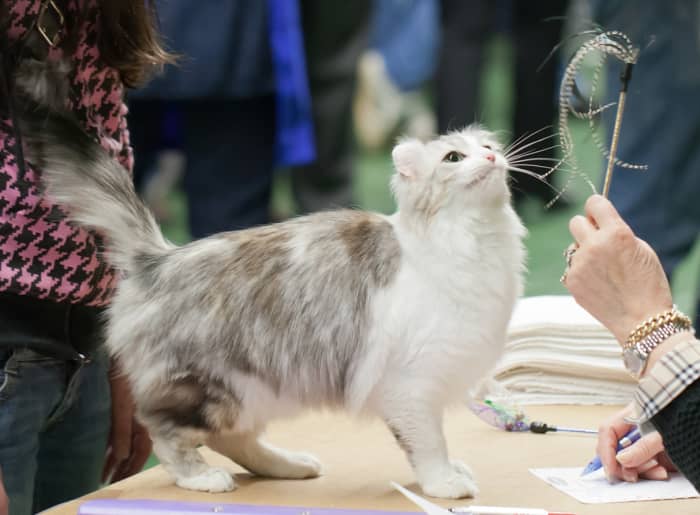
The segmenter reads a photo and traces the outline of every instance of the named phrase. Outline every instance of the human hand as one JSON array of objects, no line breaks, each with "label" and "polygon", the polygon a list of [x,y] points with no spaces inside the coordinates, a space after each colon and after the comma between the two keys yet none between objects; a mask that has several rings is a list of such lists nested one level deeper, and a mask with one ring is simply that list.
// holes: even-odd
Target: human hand
[{"label": "human hand", "polygon": [[9,499],[6,493],[4,486],[2,474],[2,470],[0,468],[0,515],[9,515]]},{"label": "human hand", "polygon": [[657,256],[648,244],[636,236],[607,199],[599,195],[592,195],[585,204],[586,217],[578,215],[570,219],[569,228],[577,246],[563,282],[578,303],[610,330],[620,343],[624,342],[631,331],[639,324],[650,317],[672,308],[673,304],[668,281]]},{"label": "human hand", "polygon": [[665,453],[662,439],[660,434],[656,432],[645,435],[636,442],[619,452],[616,451],[618,442],[634,426],[623,420],[632,413],[632,404],[622,410],[603,422],[599,428],[597,448],[597,453],[603,465],[608,480],[619,479],[630,482],[635,482],[640,478],[656,480],[664,480],[668,478],[668,472],[675,471],[675,468]]},{"label": "human hand", "polygon": [[135,409],[128,381],[114,362],[110,371],[110,380],[112,403],[112,422],[106,460],[102,480],[107,483],[121,480],[140,471],[151,453],[152,443],[147,431],[135,418]]}]

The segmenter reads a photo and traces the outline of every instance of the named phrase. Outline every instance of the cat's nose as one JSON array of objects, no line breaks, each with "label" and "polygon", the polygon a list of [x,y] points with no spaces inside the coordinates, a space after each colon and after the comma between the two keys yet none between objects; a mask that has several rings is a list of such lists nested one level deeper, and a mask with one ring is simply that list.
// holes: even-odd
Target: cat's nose
[{"label": "cat's nose", "polygon": [[489,153],[485,155],[485,158],[490,161],[490,162],[495,163],[495,154],[491,153]]}]

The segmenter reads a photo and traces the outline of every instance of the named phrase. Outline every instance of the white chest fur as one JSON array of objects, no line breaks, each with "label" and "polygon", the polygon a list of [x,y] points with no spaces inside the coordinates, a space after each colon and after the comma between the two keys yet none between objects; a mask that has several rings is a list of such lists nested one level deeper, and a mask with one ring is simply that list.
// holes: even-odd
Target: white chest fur
[{"label": "white chest fur", "polygon": [[412,377],[418,387],[431,389],[430,395],[444,402],[465,397],[466,390],[493,367],[503,352],[506,328],[516,300],[522,290],[522,274],[524,255],[522,240],[524,229],[510,207],[506,212],[488,225],[481,225],[468,232],[463,226],[447,226],[436,230],[429,239],[403,234],[401,238],[404,254],[401,269],[394,284],[385,291],[379,293],[373,301],[374,316],[369,353],[357,375],[350,404],[356,409],[365,403],[374,404],[368,385],[377,384],[380,391],[382,382]]}]

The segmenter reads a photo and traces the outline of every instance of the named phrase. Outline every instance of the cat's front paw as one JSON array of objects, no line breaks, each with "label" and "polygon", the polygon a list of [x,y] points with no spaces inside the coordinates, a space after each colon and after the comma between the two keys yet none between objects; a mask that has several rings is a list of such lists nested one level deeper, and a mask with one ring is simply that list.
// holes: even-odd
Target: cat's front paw
[{"label": "cat's front paw", "polygon": [[478,489],[474,480],[473,475],[469,467],[463,463],[458,461],[451,461],[448,467],[439,473],[435,473],[421,482],[421,488],[425,494],[434,497],[456,499],[467,497],[475,497],[478,493]]},{"label": "cat's front paw", "polygon": [[193,476],[177,478],[176,483],[181,488],[192,490],[209,492],[213,493],[228,492],[234,490],[236,485],[230,473],[222,468],[211,467],[199,474]]}]

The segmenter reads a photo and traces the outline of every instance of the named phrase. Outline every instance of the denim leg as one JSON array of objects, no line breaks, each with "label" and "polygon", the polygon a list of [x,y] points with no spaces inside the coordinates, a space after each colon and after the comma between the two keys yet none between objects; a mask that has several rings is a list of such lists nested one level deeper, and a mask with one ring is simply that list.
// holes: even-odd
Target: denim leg
[{"label": "denim leg", "polygon": [[62,362],[41,356],[25,349],[0,349],[0,466],[3,472],[4,485],[10,501],[10,515],[28,515],[33,513],[34,481],[38,466],[39,436],[51,414],[61,401],[65,385],[65,368]]},{"label": "denim leg", "polygon": [[57,504],[86,494],[99,488],[111,423],[111,398],[108,378],[109,360],[104,351],[95,354],[92,362],[75,371],[68,384],[64,398],[49,420],[46,428],[39,437],[38,468],[35,481],[34,513]]}]

